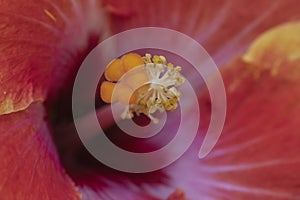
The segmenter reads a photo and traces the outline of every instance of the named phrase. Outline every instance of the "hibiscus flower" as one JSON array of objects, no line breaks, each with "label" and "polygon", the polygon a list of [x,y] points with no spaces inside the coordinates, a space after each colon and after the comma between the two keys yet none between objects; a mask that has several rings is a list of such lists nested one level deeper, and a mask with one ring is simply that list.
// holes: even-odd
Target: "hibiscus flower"
[{"label": "hibiscus flower", "polygon": [[[225,1],[172,1],[106,0],[102,2],[94,0],[52,0],[35,1],[31,0],[1,0],[0,5],[0,26],[1,30],[0,55],[0,132],[1,154],[0,169],[0,199],[158,199],[287,199],[299,199],[300,195],[299,167],[300,139],[299,133],[300,89],[299,59],[300,55],[299,24],[300,15],[296,0],[255,2],[243,0]],[[198,84],[197,92],[202,117],[196,140],[186,153],[178,160],[171,165],[158,171],[139,174],[120,172],[105,166],[91,156],[80,141],[73,124],[72,109],[72,91],[75,77],[83,60],[97,44],[112,35],[129,29],[146,26],[163,27],[179,31],[192,37],[205,47],[216,63],[221,68],[227,96],[227,112],[226,121],[222,134],[213,150],[204,159],[199,159],[197,155],[210,119],[211,106],[210,97],[202,83]],[[97,104],[99,119],[110,139],[123,148],[142,152],[156,149],[158,144],[152,144],[122,135],[110,116],[106,105],[98,99]],[[171,134],[178,126],[171,119],[166,128]],[[144,123],[147,119],[138,117],[136,123]]]}]

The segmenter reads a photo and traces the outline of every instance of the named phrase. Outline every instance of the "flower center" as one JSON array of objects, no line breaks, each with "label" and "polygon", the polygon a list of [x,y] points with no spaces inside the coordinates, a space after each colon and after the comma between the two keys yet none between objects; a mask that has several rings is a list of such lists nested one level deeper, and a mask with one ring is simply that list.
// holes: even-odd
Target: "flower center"
[{"label": "flower center", "polygon": [[158,119],[152,116],[155,112],[172,111],[178,107],[178,101],[180,100],[181,94],[177,87],[183,83],[185,79],[180,73],[181,67],[178,66],[174,67],[173,63],[168,63],[164,56],[151,56],[149,53],[142,57],[140,55],[133,53],[125,54],[121,59],[116,59],[109,63],[106,69],[105,74],[106,81],[102,82],[100,90],[101,99],[107,103],[119,102],[125,105],[125,109],[120,118],[127,119],[133,118],[135,114],[137,115],[144,114],[150,118],[154,123],[158,123]]}]

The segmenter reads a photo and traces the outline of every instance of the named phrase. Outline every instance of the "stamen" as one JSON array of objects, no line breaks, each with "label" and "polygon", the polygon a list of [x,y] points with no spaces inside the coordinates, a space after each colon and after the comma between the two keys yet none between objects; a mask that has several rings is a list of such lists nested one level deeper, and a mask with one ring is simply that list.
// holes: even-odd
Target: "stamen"
[{"label": "stamen", "polygon": [[[180,74],[181,68],[178,66],[174,67],[173,63],[168,63],[164,56],[151,56],[151,54],[147,54],[143,57],[137,54],[131,53],[124,55],[121,59],[117,59],[108,65],[105,74],[106,79],[110,81],[117,81],[117,86],[116,95],[119,102],[126,105],[123,114],[120,116],[124,119],[129,118],[133,118],[135,113],[137,115],[143,114],[147,115],[152,121],[154,123],[158,123],[158,119],[152,116],[155,112],[172,111],[178,107],[178,102],[181,98],[181,94],[177,89],[177,87],[184,83],[185,78]],[[112,90],[116,89],[111,86],[113,85],[108,86],[107,81],[104,81],[101,86],[102,90],[110,90],[108,91],[101,91],[101,97],[104,102],[108,103],[112,102]],[[131,71],[133,69],[139,69],[138,66],[142,66],[141,70]],[[127,71],[129,74],[121,78]]]}]

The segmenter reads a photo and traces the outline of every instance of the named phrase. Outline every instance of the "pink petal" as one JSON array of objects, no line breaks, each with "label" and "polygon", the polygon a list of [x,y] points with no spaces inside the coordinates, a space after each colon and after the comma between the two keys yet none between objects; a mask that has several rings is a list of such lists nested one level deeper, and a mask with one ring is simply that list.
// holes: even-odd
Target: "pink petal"
[{"label": "pink petal", "polygon": [[0,154],[1,158],[0,163],[0,197],[6,199],[80,199],[80,195],[71,180],[65,173],[59,161],[55,147],[53,146],[53,142],[50,136],[49,130],[45,121],[45,114],[44,110],[40,104],[34,104],[24,111],[17,112],[12,114],[4,115],[0,116],[0,130],[1,134],[0,138],[1,148]]}]

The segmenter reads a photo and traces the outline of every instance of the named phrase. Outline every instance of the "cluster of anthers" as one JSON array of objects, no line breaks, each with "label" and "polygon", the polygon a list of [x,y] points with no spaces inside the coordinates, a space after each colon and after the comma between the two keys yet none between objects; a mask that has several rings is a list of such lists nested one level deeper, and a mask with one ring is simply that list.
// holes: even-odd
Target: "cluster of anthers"
[{"label": "cluster of anthers", "polygon": [[180,73],[181,67],[178,66],[174,67],[173,63],[168,63],[164,56],[151,56],[149,53],[142,57],[140,55],[133,53],[125,54],[121,59],[115,59],[106,66],[105,75],[106,81],[102,82],[100,89],[101,99],[107,103],[112,103],[117,101],[125,105],[125,109],[121,116],[124,119],[129,119],[134,117],[134,114],[138,115],[143,114],[147,115],[154,123],[158,123],[158,119],[152,116],[155,112],[172,111],[178,107],[178,102],[182,94],[178,91],[177,87],[183,83],[185,79]]}]

